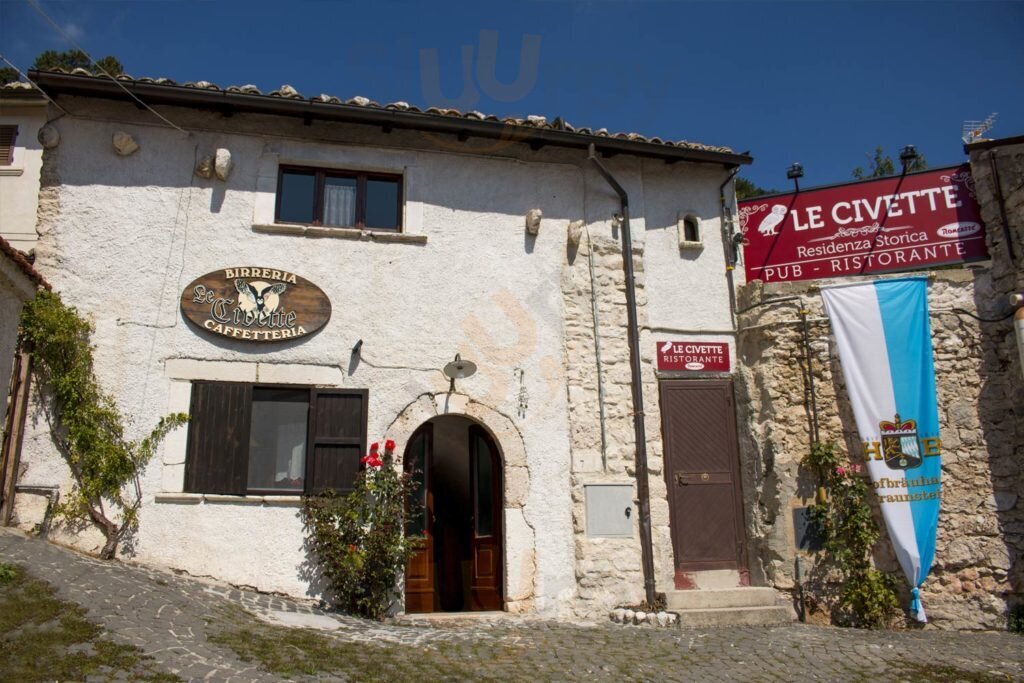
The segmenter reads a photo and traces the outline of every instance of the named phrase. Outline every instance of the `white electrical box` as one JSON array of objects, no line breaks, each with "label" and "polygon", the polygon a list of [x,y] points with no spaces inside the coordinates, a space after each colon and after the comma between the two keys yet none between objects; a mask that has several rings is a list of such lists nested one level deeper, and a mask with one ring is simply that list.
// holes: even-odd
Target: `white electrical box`
[{"label": "white electrical box", "polygon": [[586,532],[588,537],[598,537],[629,538],[633,536],[634,519],[636,515],[635,504],[633,498],[633,486],[629,484],[594,484],[585,486]]}]

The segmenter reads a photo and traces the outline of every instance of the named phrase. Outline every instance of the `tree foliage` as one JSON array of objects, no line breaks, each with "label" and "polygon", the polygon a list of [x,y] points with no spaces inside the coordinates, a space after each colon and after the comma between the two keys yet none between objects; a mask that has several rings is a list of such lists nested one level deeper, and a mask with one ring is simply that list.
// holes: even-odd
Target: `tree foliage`
[{"label": "tree foliage", "polygon": [[10,67],[4,66],[0,68],[0,86],[20,80],[18,72]]},{"label": "tree foliage", "polygon": [[41,291],[25,305],[21,317],[21,345],[31,352],[40,381],[47,386],[55,420],[54,435],[73,475],[73,486],[56,508],[56,517],[73,526],[93,523],[107,539],[100,555],[105,559],[113,559],[119,545],[137,526],[137,513],[141,503],[140,475],[162,441],[171,430],[187,421],[186,414],[172,414],[161,418],[149,436],[138,442],[127,440],[122,417],[112,397],[103,391],[94,373],[93,349],[90,343],[92,325],[73,308],[64,304],[57,292]]},{"label": "tree foliage", "polygon": [[771,189],[765,189],[758,186],[752,182],[744,178],[737,176],[735,180],[735,187],[737,200],[741,200],[749,199],[768,194],[775,194],[779,190]]},{"label": "tree foliage", "polygon": [[109,55],[97,60],[95,65],[90,61],[88,56],[81,50],[74,49],[61,52],[48,50],[38,54],[31,68],[38,70],[63,70],[70,71],[76,68],[82,68],[95,75],[103,75],[103,70],[112,76],[117,76],[123,73],[123,66],[119,60]]},{"label": "tree foliage", "polygon": [[[852,176],[859,180],[876,178],[897,175],[897,162],[893,161],[892,157],[885,153],[883,147],[877,146],[873,154],[866,154],[869,164],[867,169],[859,166],[853,169]],[[908,165],[907,172],[925,170],[929,167],[924,155],[920,155]],[[898,171],[902,171],[901,163]]]}]

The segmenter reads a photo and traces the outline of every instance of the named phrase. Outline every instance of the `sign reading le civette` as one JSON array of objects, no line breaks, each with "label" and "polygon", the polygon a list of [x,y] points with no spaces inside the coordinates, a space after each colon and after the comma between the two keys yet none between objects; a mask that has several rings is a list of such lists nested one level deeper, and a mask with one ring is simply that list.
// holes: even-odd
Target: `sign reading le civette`
[{"label": "sign reading le civette", "polygon": [[768,282],[802,280],[913,270],[932,266],[988,259],[980,213],[969,165],[953,167],[739,202],[738,216],[743,239],[746,279]]},{"label": "sign reading le civette", "polygon": [[326,294],[316,285],[288,271],[258,267],[238,267],[214,271],[198,278],[187,286],[181,296],[181,309],[186,318],[207,331],[230,338],[261,342],[285,341],[309,335],[327,323],[331,314],[331,304]]}]

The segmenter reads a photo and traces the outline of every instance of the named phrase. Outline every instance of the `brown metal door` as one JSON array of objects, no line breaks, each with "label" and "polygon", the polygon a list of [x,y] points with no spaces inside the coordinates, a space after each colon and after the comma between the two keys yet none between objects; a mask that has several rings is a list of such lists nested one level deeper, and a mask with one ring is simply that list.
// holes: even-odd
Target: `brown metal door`
[{"label": "brown metal door", "polygon": [[472,527],[471,550],[472,566],[471,589],[471,610],[502,610],[504,606],[502,594],[503,563],[502,558],[503,491],[501,462],[495,444],[486,431],[475,425],[469,428],[470,454],[470,486],[472,509]]},{"label": "brown metal door", "polygon": [[666,464],[664,468],[669,495],[672,537],[678,588],[687,583],[680,573],[716,569],[736,569],[743,572],[743,523],[732,380],[711,380],[662,380],[660,384],[661,411]]},{"label": "brown metal door", "polygon": [[433,612],[435,608],[435,575],[433,530],[434,508],[431,471],[433,451],[433,426],[429,422],[418,429],[407,446],[404,460],[406,471],[411,473],[414,484],[414,488],[408,508],[410,512],[407,527],[407,535],[420,536],[423,541],[407,562],[405,577],[405,608],[407,613]]}]

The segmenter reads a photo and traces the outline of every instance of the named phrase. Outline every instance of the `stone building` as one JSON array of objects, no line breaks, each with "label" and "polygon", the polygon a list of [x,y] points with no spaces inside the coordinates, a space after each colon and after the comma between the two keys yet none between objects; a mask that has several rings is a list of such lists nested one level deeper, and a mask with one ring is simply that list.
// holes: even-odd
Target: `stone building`
[{"label": "stone building", "polygon": [[[1011,294],[1024,292],[1024,265],[1021,203],[1024,199],[1024,140],[1014,139],[979,142],[968,146],[974,186],[985,225],[989,260],[963,268],[929,271],[928,290],[943,456],[943,495],[933,568],[921,591],[930,623],[941,628],[1006,629],[1008,611],[1021,604],[1024,581],[1024,380],[1021,365],[1021,341],[1015,337]],[[835,345],[817,288],[822,281],[764,284],[756,280],[739,289],[738,327],[740,437],[747,516],[754,580],[799,595],[798,584],[810,574],[816,554],[798,547],[803,510],[814,501],[815,478],[799,465],[809,448],[817,421],[821,441],[838,441],[854,463],[861,447]],[[900,573],[888,538],[882,537],[875,560],[881,569]],[[804,317],[808,325],[810,353],[802,343]],[[829,284],[855,279],[832,279]]]},{"label": "stone building", "polygon": [[[30,76],[70,114],[53,123],[61,142],[44,154],[36,264],[65,299],[95,323],[97,373],[139,433],[169,411],[191,413],[190,425],[172,434],[145,473],[139,531],[130,549],[136,560],[292,595],[318,595],[298,513],[300,494],[326,486],[346,488],[369,441],[393,438],[407,460],[431,459],[433,547],[406,576],[406,607],[419,611],[487,609],[605,618],[610,608],[644,599],[622,240],[625,224],[633,236],[651,503],[653,580],[660,593],[677,582],[672,542],[691,547],[670,522],[654,352],[657,344],[684,334],[698,344],[708,340],[731,368],[733,326],[721,213],[732,172],[751,158],[717,147],[574,127],[560,119],[513,119],[325,96],[304,98],[289,87],[264,95],[255,89],[123,78],[120,84],[182,130],[175,130],[130,100],[117,83],[83,74],[37,73]],[[675,390],[709,388],[707,405],[727,467],[718,483],[726,501],[709,556],[695,559],[699,587],[748,584],[729,370],[700,379],[676,379]],[[39,405],[27,421],[19,482],[68,487],[70,476]],[[15,521],[31,529],[46,509],[40,497],[27,492],[19,496]],[[750,592],[756,618],[790,618],[764,588]],[[628,195],[629,224],[620,198],[588,157],[588,146]],[[458,355],[478,369],[452,383],[441,370]],[[57,528],[52,536],[92,551],[100,545],[98,534],[63,535]],[[697,418],[677,409],[673,419],[692,431]]]},{"label": "stone building", "polygon": [[[345,489],[370,441],[394,438],[405,462],[423,463],[430,475],[432,543],[406,574],[404,607],[412,612],[487,609],[593,619],[645,599],[641,472],[635,459],[637,426],[645,432],[650,508],[650,578],[674,610],[695,622],[754,623],[791,619],[797,550],[791,518],[808,491],[798,463],[807,446],[810,403],[792,308],[772,306],[733,313],[789,286],[745,284],[732,264],[733,173],[751,158],[724,148],[574,127],[560,119],[514,119],[325,96],[305,98],[286,85],[277,91],[122,77],[119,84],[82,73],[35,73],[31,76],[69,115],[53,123],[60,142],[43,153],[36,265],[66,300],[94,321],[98,375],[139,433],[168,412],[190,412],[191,424],[171,434],[145,473],[139,531],[129,550],[138,561],[297,596],[320,597],[313,560],[304,552],[299,495],[327,486]],[[959,492],[947,509],[929,603],[937,625],[989,628],[1020,586],[1019,471],[1019,381],[1002,372],[1014,343],[1001,326],[937,312],[936,352],[951,459],[946,467]],[[819,422],[828,439],[853,435],[833,350],[812,289],[795,287],[808,298]],[[38,390],[20,454],[20,485],[69,486],[70,474],[52,439]],[[935,273],[932,305],[996,315],[992,275],[985,268]],[[634,383],[623,244],[626,228],[633,239],[639,371]],[[16,500],[15,522],[27,530],[40,523],[47,502],[27,488]],[[92,552],[102,544],[98,534],[50,535]],[[451,379],[442,370],[457,358],[477,368]],[[129,99],[125,88],[179,129]]]}]

